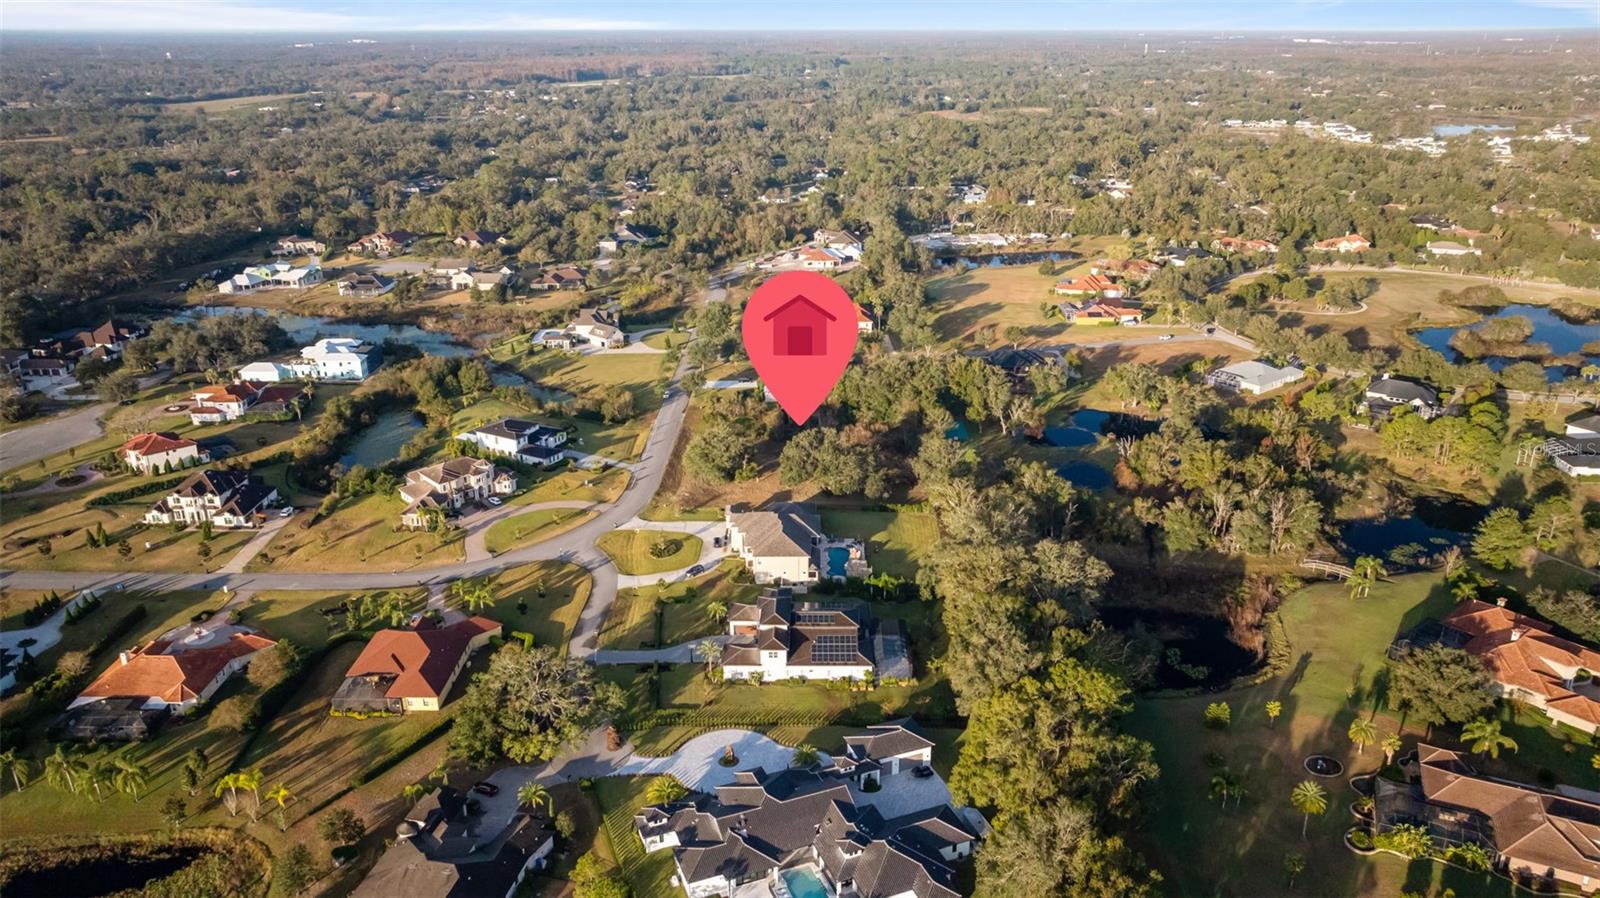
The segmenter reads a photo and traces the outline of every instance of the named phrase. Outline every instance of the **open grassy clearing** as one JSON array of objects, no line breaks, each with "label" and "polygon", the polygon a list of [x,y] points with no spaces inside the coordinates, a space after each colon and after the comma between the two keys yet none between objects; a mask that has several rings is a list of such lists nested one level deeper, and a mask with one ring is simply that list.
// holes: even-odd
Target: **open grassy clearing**
[{"label": "open grassy clearing", "polygon": [[576,451],[600,455],[616,461],[634,460],[642,450],[649,431],[648,415],[641,415],[625,422],[610,424],[585,418],[568,418],[534,415],[511,403],[492,398],[477,402],[457,412],[451,419],[450,430],[452,434],[507,417],[521,418],[563,429],[570,428],[568,447]]},{"label": "open grassy clearing", "polygon": [[[48,508],[0,527],[0,566],[18,570],[183,571],[214,571],[249,540],[251,532],[218,530],[203,550],[201,535],[196,528],[177,532],[169,526],[147,525],[140,521],[157,497],[152,495],[148,501],[82,509],[70,505]],[[88,537],[103,525],[111,544],[103,548],[88,547]],[[126,540],[131,553],[124,559],[116,545]],[[210,551],[209,558],[201,558],[201,551]],[[50,554],[41,552],[47,546]]]},{"label": "open grassy clearing", "polygon": [[368,495],[345,504],[329,516],[313,524],[313,515],[305,512],[276,533],[265,550],[249,563],[247,570],[282,572],[294,571],[381,570],[413,569],[462,561],[465,557],[462,532],[455,529],[444,534],[400,529],[400,518],[406,504],[397,494]]},{"label": "open grassy clearing", "polygon": [[540,349],[516,360],[514,364],[524,376],[545,386],[563,390],[576,395],[611,386],[625,386],[634,393],[636,408],[642,411],[653,410],[660,405],[660,388],[672,372],[666,354],[651,353],[607,352],[580,353],[551,349]]},{"label": "open grassy clearing", "polygon": [[672,882],[674,870],[671,851],[644,852],[643,845],[633,827],[633,815],[648,803],[644,797],[652,777],[609,777],[595,781],[595,791],[602,814],[602,828],[616,866],[632,887],[632,898],[672,898],[683,893]]},{"label": "open grassy clearing", "polygon": [[623,468],[615,467],[599,472],[569,467],[555,472],[541,472],[533,475],[532,485],[519,495],[508,500],[510,505],[533,504],[551,501],[587,501],[599,503],[614,503],[622,494],[631,478],[630,472]]},{"label": "open grassy clearing", "polygon": [[491,554],[498,554],[520,547],[539,542],[576,527],[596,516],[594,511],[578,509],[540,509],[500,520],[491,526],[485,538],[485,546]]},{"label": "open grassy clearing", "polygon": [[[610,557],[621,573],[631,575],[647,575],[678,570],[694,563],[700,556],[704,544],[698,536],[668,531],[638,530],[616,530],[600,535],[595,544]],[[666,554],[657,555],[657,546]]]},{"label": "open grassy clearing", "polygon": [[[941,275],[930,280],[927,286],[935,316],[934,327],[942,340],[995,345],[1005,342],[1003,331],[1013,326],[1025,329],[1027,341],[1047,341],[1093,339],[1081,335],[1096,331],[1116,332],[1116,328],[1097,325],[1069,325],[1058,316],[1045,317],[1040,305],[1057,305],[1063,298],[1052,293],[1053,284],[1064,278],[1088,273],[1092,261],[1104,255],[1119,256],[1127,252],[1127,242],[1117,238],[1093,238],[1073,242],[1070,249],[1083,257],[1053,264],[1051,274],[1041,273],[1039,264],[980,268]],[[991,331],[979,340],[979,330]]]},{"label": "open grassy clearing", "polygon": [[[754,583],[737,583],[736,574],[743,566],[736,560],[727,560],[710,572],[699,577],[670,584],[664,588],[654,585],[620,590],[602,626],[599,641],[602,648],[627,650],[676,645],[723,631],[719,619],[710,613],[709,606],[716,601],[725,605],[752,600],[761,590]],[[658,612],[661,616],[661,631],[658,639],[656,619]]]},{"label": "open grassy clearing", "polygon": [[[1305,894],[1392,896],[1402,888],[1420,890],[1449,885],[1461,895],[1511,895],[1507,882],[1422,861],[1411,865],[1397,858],[1363,859],[1343,849],[1340,836],[1352,821],[1344,807],[1357,796],[1340,778],[1319,781],[1329,790],[1329,812],[1310,821],[1309,838],[1300,838],[1301,817],[1287,801],[1292,785],[1309,777],[1301,762],[1317,752],[1342,761],[1346,776],[1378,769],[1383,754],[1371,745],[1360,755],[1345,734],[1356,715],[1372,717],[1381,736],[1401,732],[1409,750],[1420,737],[1453,748],[1455,728],[1436,728],[1430,737],[1414,725],[1405,726],[1385,700],[1384,651],[1395,636],[1426,618],[1446,614],[1455,602],[1436,575],[1411,575],[1375,586],[1370,597],[1352,602],[1340,584],[1316,584],[1290,597],[1281,611],[1290,646],[1290,670],[1259,685],[1196,697],[1140,699],[1128,721],[1128,729],[1153,743],[1163,773],[1150,794],[1154,812],[1141,846],[1163,869],[1173,890],[1179,894],[1240,896],[1283,893],[1282,857],[1290,850],[1304,855],[1308,864],[1295,891]],[[1538,768],[1547,767],[1569,784],[1592,782],[1587,748],[1569,752],[1566,743],[1536,723],[1506,720],[1505,729],[1521,749],[1495,760],[1474,757],[1474,764],[1483,772],[1532,782]],[[1248,792],[1241,806],[1224,810],[1206,796],[1216,760],[1241,778]],[[1204,707],[1214,701],[1227,701],[1233,710],[1231,727],[1221,731],[1203,726]],[[1264,715],[1267,700],[1282,701],[1282,717],[1272,726]]]},{"label": "open grassy clearing", "polygon": [[303,649],[315,649],[327,644],[330,639],[345,630],[346,618],[344,614],[324,614],[357,598],[369,595],[400,596],[403,608],[409,613],[420,613],[426,606],[427,591],[419,587],[375,592],[352,590],[322,591],[298,590],[279,590],[258,592],[248,598],[235,612],[236,620],[260,629],[276,639],[288,639]]},{"label": "open grassy clearing", "polygon": [[264,94],[181,102],[161,103],[161,108],[167,111],[188,113],[201,112],[212,114],[268,105],[307,96],[302,92],[296,93]]},{"label": "open grassy clearing", "polygon": [[678,347],[690,342],[692,335],[682,332],[668,331],[647,336],[642,342],[649,347],[666,350]]},{"label": "open grassy clearing", "polygon": [[592,580],[582,567],[561,562],[547,561],[512,568],[493,576],[492,585],[496,597],[493,605],[481,613],[502,623],[507,634],[516,631],[532,633],[536,645],[557,647],[563,653],[592,590]]}]

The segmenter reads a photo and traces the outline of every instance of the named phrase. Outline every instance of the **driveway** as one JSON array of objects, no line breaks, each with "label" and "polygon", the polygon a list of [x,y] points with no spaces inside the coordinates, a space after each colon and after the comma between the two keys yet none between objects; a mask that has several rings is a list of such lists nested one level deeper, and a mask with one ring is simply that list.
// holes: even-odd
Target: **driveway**
[{"label": "driveway", "polygon": [[619,665],[640,664],[656,662],[667,663],[702,663],[702,659],[696,658],[694,654],[695,647],[703,642],[710,641],[723,645],[731,638],[727,634],[698,638],[678,645],[656,649],[631,650],[597,649],[590,657],[591,662],[597,665]]},{"label": "driveway", "polygon": [[633,588],[654,585],[662,581],[675,582],[690,576],[687,569],[698,564],[708,571],[727,557],[727,547],[713,547],[713,539],[724,535],[727,525],[722,521],[682,521],[654,522],[636,518],[621,525],[618,529],[649,530],[680,533],[697,536],[702,542],[701,553],[695,561],[676,570],[646,575],[636,575],[618,574],[618,588]]}]

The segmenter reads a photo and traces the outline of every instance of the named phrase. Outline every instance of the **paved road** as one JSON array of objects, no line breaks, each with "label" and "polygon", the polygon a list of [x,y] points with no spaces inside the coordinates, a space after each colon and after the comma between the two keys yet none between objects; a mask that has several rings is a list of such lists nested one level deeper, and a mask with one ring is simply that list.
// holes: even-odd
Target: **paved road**
[{"label": "paved road", "polygon": [[52,417],[48,420],[0,434],[0,472],[12,470],[98,438],[104,433],[103,415],[115,406],[111,403],[97,403],[80,410]]},{"label": "paved road", "polygon": [[[618,501],[608,506],[596,506],[597,516],[579,527],[532,546],[517,549],[492,558],[389,574],[370,572],[320,573],[217,573],[0,571],[0,588],[72,590],[100,587],[161,591],[230,588],[234,590],[371,590],[447,583],[457,579],[491,574],[530,562],[557,560],[579,565],[589,570],[593,581],[592,594],[581,615],[568,649],[574,657],[586,658],[596,649],[601,626],[616,595],[619,575],[608,557],[594,546],[599,536],[636,518],[656,494],[682,429],[689,396],[676,388],[658,411],[644,450],[630,482]],[[675,386],[686,368],[681,362],[673,380]]]}]

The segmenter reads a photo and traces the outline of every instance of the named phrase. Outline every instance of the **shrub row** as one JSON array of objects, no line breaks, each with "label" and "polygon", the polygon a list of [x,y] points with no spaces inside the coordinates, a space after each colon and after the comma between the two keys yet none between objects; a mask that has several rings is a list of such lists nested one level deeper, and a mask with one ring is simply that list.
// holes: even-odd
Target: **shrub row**
[{"label": "shrub row", "polygon": [[409,742],[398,748],[363,771],[353,782],[354,787],[369,783],[396,766],[426,745],[447,733],[453,724],[453,718],[447,717],[420,733]]},{"label": "shrub row", "polygon": [[179,477],[145,482],[125,489],[113,491],[97,496],[85,504],[90,507],[101,507],[121,503],[131,499],[169,491],[181,483],[184,478]]}]

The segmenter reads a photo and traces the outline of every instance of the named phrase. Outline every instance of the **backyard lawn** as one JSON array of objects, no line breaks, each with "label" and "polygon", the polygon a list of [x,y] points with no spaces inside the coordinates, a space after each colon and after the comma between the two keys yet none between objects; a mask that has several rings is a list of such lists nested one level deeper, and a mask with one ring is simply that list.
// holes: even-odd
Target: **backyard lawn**
[{"label": "backyard lawn", "polygon": [[599,640],[602,648],[632,650],[657,644],[656,619],[658,609],[662,617],[660,645],[672,646],[721,632],[721,625],[707,610],[712,601],[731,606],[734,602],[750,602],[761,590],[752,583],[735,583],[735,572],[743,568],[738,560],[727,560],[710,572],[694,579],[670,584],[663,589],[655,585],[620,590],[602,627]]},{"label": "backyard lawn", "polygon": [[599,803],[602,816],[602,826],[612,859],[631,885],[633,898],[678,898],[683,892],[671,883],[674,873],[671,850],[661,850],[647,854],[633,826],[633,815],[647,804],[645,793],[653,777],[607,777],[596,781],[594,792]]},{"label": "backyard lawn", "polygon": [[829,536],[858,538],[867,541],[867,560],[874,572],[882,572],[904,578],[913,578],[917,570],[937,543],[937,524],[931,512],[908,511],[888,512],[822,509],[822,528]]},{"label": "backyard lawn", "polygon": [[555,509],[540,509],[503,519],[491,525],[485,537],[485,546],[491,554],[499,554],[515,548],[541,541],[578,526],[595,516],[595,512],[582,509],[559,508]]},{"label": "backyard lawn", "polygon": [[[1415,726],[1401,727],[1400,716],[1385,703],[1384,652],[1394,637],[1425,619],[1447,613],[1455,601],[1436,575],[1409,575],[1376,585],[1369,597],[1352,601],[1341,584],[1317,584],[1293,595],[1280,610],[1291,649],[1288,671],[1261,684],[1224,693],[1182,698],[1147,698],[1138,700],[1127,729],[1153,743],[1163,773],[1148,797],[1153,812],[1140,847],[1160,866],[1175,894],[1233,896],[1276,894],[1393,896],[1403,888],[1424,892],[1431,886],[1451,886],[1460,895],[1510,895],[1514,891],[1505,881],[1427,862],[1408,863],[1393,857],[1362,859],[1343,848],[1341,834],[1352,823],[1346,807],[1357,796],[1344,782],[1349,775],[1378,769],[1383,755],[1372,745],[1359,755],[1345,733],[1357,714],[1371,716],[1381,737],[1400,731],[1409,751],[1425,734]],[[1534,724],[1508,723],[1505,731],[1519,742],[1520,751],[1495,760],[1473,759],[1480,771],[1532,782],[1539,767],[1553,765],[1566,782],[1592,782],[1587,748],[1568,755],[1557,738]],[[1310,821],[1309,838],[1301,839],[1301,816],[1288,802],[1293,785],[1311,777],[1301,764],[1311,754],[1328,754],[1345,764],[1345,776],[1319,781],[1329,791],[1329,812]],[[1211,776],[1225,768],[1241,779],[1247,792],[1240,806],[1224,810],[1207,796]],[[1232,706],[1232,724],[1221,731],[1204,726],[1204,707],[1220,700]],[[1292,893],[1285,890],[1282,862],[1289,851],[1305,856],[1306,868]],[[1456,748],[1453,728],[1435,728],[1433,743]],[[1271,699],[1282,702],[1282,717],[1273,724],[1266,719],[1263,705]]]},{"label": "backyard lawn", "polygon": [[621,573],[628,575],[647,575],[679,570],[693,564],[700,556],[703,546],[702,539],[693,535],[668,531],[636,530],[613,530],[601,535],[596,542],[597,546],[610,557]]},{"label": "backyard lawn", "polygon": [[[0,566],[13,569],[84,570],[202,571],[218,568],[251,538],[249,532],[216,530],[205,551],[197,528],[177,532],[169,526],[147,525],[140,521],[154,499],[97,507],[81,507],[79,502],[49,507],[21,519],[13,518],[0,527]],[[86,541],[103,526],[111,544],[101,548],[90,548]],[[124,559],[117,546],[123,540],[129,544],[130,554]],[[202,550],[210,553],[209,557],[201,558]]]}]

